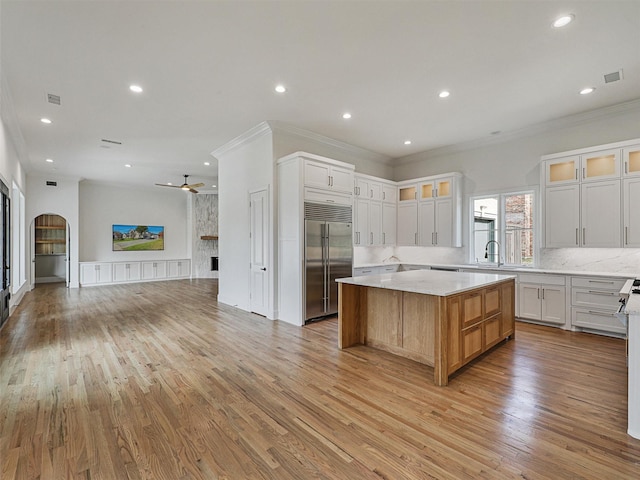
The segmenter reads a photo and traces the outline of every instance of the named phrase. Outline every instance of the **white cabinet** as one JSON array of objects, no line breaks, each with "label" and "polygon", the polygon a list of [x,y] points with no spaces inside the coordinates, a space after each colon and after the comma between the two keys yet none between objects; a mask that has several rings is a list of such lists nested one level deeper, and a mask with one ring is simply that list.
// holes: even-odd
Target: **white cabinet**
[{"label": "white cabinet", "polygon": [[621,183],[618,179],[613,181],[587,183],[582,184],[581,199],[581,246],[588,247],[621,247],[620,231],[621,221]]},{"label": "white cabinet", "polygon": [[633,145],[623,149],[623,154],[624,172],[623,172],[625,176],[640,176],[640,144],[638,145]]},{"label": "white cabinet", "polygon": [[640,247],[640,220],[635,219],[630,206],[639,200],[638,185],[633,178],[640,178],[640,146],[638,139],[560,154],[542,156],[542,180],[545,188],[544,197],[544,232],[545,248],[585,247],[605,248]]},{"label": "white cabinet", "polygon": [[141,274],[143,280],[150,280],[166,278],[167,276],[167,265],[166,261],[149,261],[147,262],[141,262],[141,268],[142,276]]},{"label": "white cabinet", "polygon": [[371,245],[370,240],[370,229],[369,225],[370,207],[370,202],[367,200],[356,199],[354,203],[353,241],[354,245],[363,246]]},{"label": "white cabinet", "polygon": [[[397,232],[399,245],[411,245],[457,247],[461,246],[461,194],[459,186],[460,174],[447,174],[440,176],[423,178],[414,183],[399,186],[398,222]],[[411,217],[417,214],[417,219]]]},{"label": "white cabinet", "polygon": [[619,306],[619,291],[625,283],[625,279],[602,277],[571,277],[571,326],[577,329],[617,334],[626,334],[626,328],[618,319],[615,314]]},{"label": "white cabinet", "polygon": [[130,283],[163,279],[185,278],[190,276],[191,272],[191,263],[189,259],[177,259],[179,260],[157,261],[103,262],[80,262],[80,282],[82,286],[112,283]]},{"label": "white cabinet", "polygon": [[395,203],[382,203],[382,245],[395,245],[397,241],[397,237],[396,233],[397,229],[397,208]]},{"label": "white cabinet", "polygon": [[[386,180],[357,173],[354,177],[354,194],[355,198],[354,207],[353,243],[357,246],[367,246],[394,245],[396,236],[396,207],[395,202],[396,186],[388,184]],[[387,195],[391,195],[390,200],[386,201]]]},{"label": "white cabinet", "polygon": [[620,178],[620,149],[597,150],[579,155],[574,155],[563,157],[545,162],[545,184],[548,186],[556,186],[562,184],[582,182],[600,181],[609,179]]},{"label": "white cabinet", "polygon": [[623,182],[623,224],[624,228],[623,233],[623,243],[625,247],[640,247],[640,215],[639,211],[640,207],[640,176],[632,178],[626,178]]},{"label": "white cabinet", "polygon": [[454,245],[454,226],[453,203],[450,197],[442,199],[437,198],[431,200],[419,202],[419,228],[420,232],[419,237],[419,244],[425,246],[442,246],[447,247],[460,246],[459,241]]},{"label": "white cabinet", "polygon": [[400,201],[397,207],[397,244],[404,246],[412,246],[417,245],[418,229],[418,207],[417,202],[404,202]]},{"label": "white cabinet", "polygon": [[382,201],[384,202],[396,204],[397,202],[397,196],[398,188],[394,185],[383,183],[382,186]]},{"label": "white cabinet", "polygon": [[363,175],[355,175],[355,183],[354,196],[366,199],[381,201],[383,196],[383,187],[381,182],[371,177]]},{"label": "white cabinet", "polygon": [[545,184],[548,186],[555,186],[565,184],[579,183],[580,156],[575,156],[563,157],[558,159],[546,161],[544,164],[545,178]]},{"label": "white cabinet", "polygon": [[545,240],[547,248],[557,248],[576,247],[580,245],[580,187],[577,183],[572,185],[564,185],[546,189],[545,194]]},{"label": "white cabinet", "polygon": [[170,278],[180,278],[189,277],[191,273],[190,264],[190,260],[171,260],[167,262],[167,268],[168,272],[167,277]]},{"label": "white cabinet", "polygon": [[523,274],[519,276],[518,294],[519,312],[519,318],[539,321],[547,323],[558,324],[564,325],[566,321],[566,289],[565,285],[566,281],[564,276]]},{"label": "white cabinet", "polygon": [[141,277],[140,262],[123,262],[119,263],[113,263],[113,282],[131,282],[140,280]]},{"label": "white cabinet", "polygon": [[346,193],[351,193],[353,185],[353,170],[330,163],[320,161],[304,159],[304,184],[306,186]]},{"label": "white cabinet", "polygon": [[615,248],[621,246],[620,228],[621,224],[621,184],[619,180],[592,182],[548,188],[545,192],[545,240],[547,248],[586,247],[611,247]]},{"label": "white cabinet", "polygon": [[355,267],[353,270],[353,276],[363,276],[379,274],[392,273],[398,272],[400,266],[396,264],[391,265],[383,265],[364,267]]},{"label": "white cabinet", "polygon": [[112,283],[112,267],[111,263],[102,262],[98,263],[80,263],[80,285],[90,285]]}]

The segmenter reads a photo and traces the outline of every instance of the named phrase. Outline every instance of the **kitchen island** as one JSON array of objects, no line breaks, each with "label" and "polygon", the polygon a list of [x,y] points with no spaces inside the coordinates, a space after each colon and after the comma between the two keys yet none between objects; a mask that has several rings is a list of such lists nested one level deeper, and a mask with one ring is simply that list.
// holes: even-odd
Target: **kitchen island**
[{"label": "kitchen island", "polygon": [[445,386],[451,374],[505,339],[514,337],[515,331],[515,277],[507,275],[420,270],[338,279],[339,287],[339,348],[343,349],[360,344],[383,350],[432,366],[434,370],[434,384]]}]

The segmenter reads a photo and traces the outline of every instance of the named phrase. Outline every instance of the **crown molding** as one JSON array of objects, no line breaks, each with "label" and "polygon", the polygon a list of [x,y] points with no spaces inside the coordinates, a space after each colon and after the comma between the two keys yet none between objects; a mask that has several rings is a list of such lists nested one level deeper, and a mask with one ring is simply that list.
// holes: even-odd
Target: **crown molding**
[{"label": "crown molding", "polygon": [[369,160],[389,165],[392,164],[393,158],[382,154],[335,139],[298,127],[279,121],[268,121],[268,123],[274,133],[286,134],[299,137],[329,146],[343,151],[361,158],[364,157]]},{"label": "crown molding", "polygon": [[424,160],[427,157],[436,157],[454,154],[487,146],[505,143],[521,138],[529,137],[549,131],[583,125],[597,120],[615,116],[632,111],[640,111],[640,98],[626,102],[546,121],[497,135],[423,151],[395,159],[394,165],[404,165]]},{"label": "crown molding", "polygon": [[210,153],[214,157],[218,159],[223,156],[229,153],[250,141],[252,141],[261,136],[273,132],[268,122],[263,121],[242,134],[236,137]]}]

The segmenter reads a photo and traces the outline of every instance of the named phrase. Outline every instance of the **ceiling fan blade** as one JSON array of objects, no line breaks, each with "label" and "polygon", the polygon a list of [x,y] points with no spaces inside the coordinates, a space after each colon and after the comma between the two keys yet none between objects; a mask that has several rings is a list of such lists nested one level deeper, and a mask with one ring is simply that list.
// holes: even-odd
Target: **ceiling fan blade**
[{"label": "ceiling fan blade", "polygon": [[193,193],[197,194],[198,192],[198,191],[192,188],[189,188],[189,190],[192,194]]},{"label": "ceiling fan blade", "polygon": [[181,186],[177,185],[160,184],[155,183],[157,184],[154,185],[159,186],[168,187],[177,188],[181,188]]},{"label": "ceiling fan blade", "polygon": [[190,188],[199,188],[205,186],[205,184],[203,183],[198,183],[194,184],[186,185]]}]

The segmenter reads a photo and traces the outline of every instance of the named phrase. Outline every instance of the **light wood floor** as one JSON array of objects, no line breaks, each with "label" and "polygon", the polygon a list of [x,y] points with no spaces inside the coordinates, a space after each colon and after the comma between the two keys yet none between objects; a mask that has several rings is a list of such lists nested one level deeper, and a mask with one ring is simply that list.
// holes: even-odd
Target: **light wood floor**
[{"label": "light wood floor", "polygon": [[44,284],[28,294],[0,334],[0,479],[13,479],[293,479],[506,479],[640,479],[640,442],[626,435],[626,375],[624,341],[518,323],[516,338],[463,369],[446,387],[434,387],[431,368],[362,346],[343,351],[337,349],[337,320],[324,321],[302,328],[269,320],[215,303],[216,280],[198,280],[70,289]]}]

